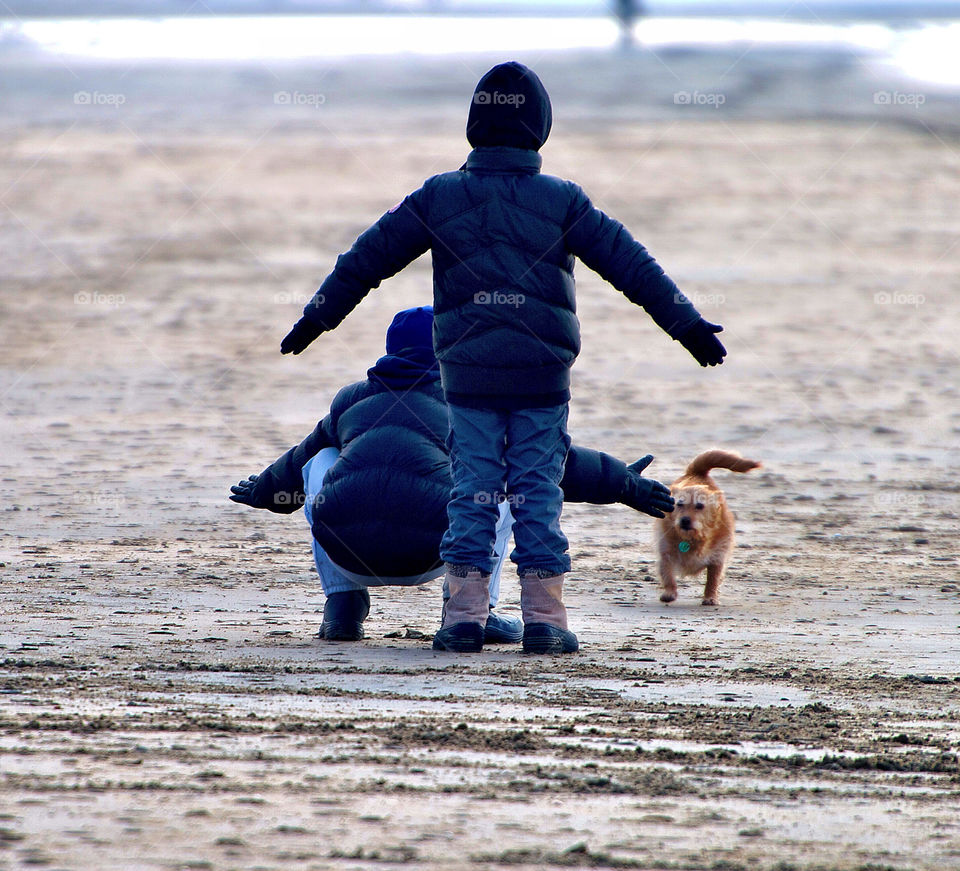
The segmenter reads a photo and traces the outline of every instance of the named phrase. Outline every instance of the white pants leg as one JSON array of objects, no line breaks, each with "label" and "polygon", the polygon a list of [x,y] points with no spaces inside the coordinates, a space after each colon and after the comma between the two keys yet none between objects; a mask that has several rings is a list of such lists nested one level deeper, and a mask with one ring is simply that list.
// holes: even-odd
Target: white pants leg
[{"label": "white pants leg", "polygon": [[[339,456],[339,451],[333,447],[322,449],[305,464],[302,471],[305,491],[304,514],[311,529],[313,522],[313,506],[321,489],[325,475]],[[329,596],[333,593],[346,592],[364,589],[366,585],[357,584],[333,562],[311,534],[311,546],[317,572],[325,595]]]},{"label": "white pants leg", "polygon": [[[489,593],[490,607],[495,608],[499,600],[500,584],[502,571],[506,558],[514,519],[507,503],[501,502],[499,508],[499,516],[496,527],[496,536],[494,557],[495,561],[489,582]],[[444,600],[449,598],[449,590],[445,580],[443,591]]]},{"label": "white pants leg", "polygon": [[[421,584],[444,575],[443,565],[421,575],[397,577],[373,577],[350,572],[335,563],[311,534],[311,545],[316,567],[325,595],[362,589],[372,586],[407,586]],[[322,487],[325,476],[340,454],[336,448],[325,448],[320,451],[304,465],[303,474],[305,497],[304,514],[312,530],[314,504]],[[491,608],[496,605],[499,597],[500,576],[506,556],[513,519],[506,503],[502,503],[497,527],[496,552],[496,563],[489,582]]]}]

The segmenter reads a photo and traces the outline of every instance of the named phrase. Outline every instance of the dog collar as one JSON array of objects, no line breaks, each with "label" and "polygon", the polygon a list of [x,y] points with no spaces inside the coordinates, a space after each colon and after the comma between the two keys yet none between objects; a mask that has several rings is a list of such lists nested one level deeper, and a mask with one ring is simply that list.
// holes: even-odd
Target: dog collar
[{"label": "dog collar", "polygon": [[690,543],[687,541],[681,541],[679,544],[679,548],[680,552],[685,553],[689,551],[691,547]]}]

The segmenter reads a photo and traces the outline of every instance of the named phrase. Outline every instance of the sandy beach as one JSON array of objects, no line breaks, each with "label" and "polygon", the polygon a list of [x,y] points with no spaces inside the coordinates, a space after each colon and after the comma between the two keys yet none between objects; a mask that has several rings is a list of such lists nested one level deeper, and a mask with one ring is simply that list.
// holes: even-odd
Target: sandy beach
[{"label": "sandy beach", "polygon": [[[574,567],[566,588],[580,655],[536,660],[504,647],[458,658],[429,649],[440,613],[439,586],[376,592],[364,642],[330,645],[315,638],[323,606],[303,519],[252,511],[226,501],[230,484],[260,469],[311,430],[340,386],[365,376],[395,310],[430,300],[430,263],[425,257],[372,293],[340,328],[294,359],[279,355],[280,340],[335,259],[368,224],[428,176],[463,162],[466,96],[492,59],[379,61],[365,65],[98,66],[0,54],[0,244],[0,440],[0,869],[151,869],[610,868],[787,871],[942,871],[960,868],[960,565],[957,554],[960,448],[960,146],[957,96],[893,78],[866,59],[844,54],[723,52],[522,57],[538,69],[554,100],[555,131],[543,151],[545,171],[572,178],[643,241],[707,317],[725,325],[726,365],[707,372],[594,273],[578,268],[584,350],[575,368],[570,428],[575,441],[627,459],[656,454],[650,474],[671,481],[701,449],[723,445],[765,463],[757,474],[716,473],[737,515],[738,544],[718,608],[704,608],[692,578],[669,607],[658,602],[650,519],[622,507],[570,506],[564,513]],[[503,611],[519,614],[517,581],[504,578]]]}]

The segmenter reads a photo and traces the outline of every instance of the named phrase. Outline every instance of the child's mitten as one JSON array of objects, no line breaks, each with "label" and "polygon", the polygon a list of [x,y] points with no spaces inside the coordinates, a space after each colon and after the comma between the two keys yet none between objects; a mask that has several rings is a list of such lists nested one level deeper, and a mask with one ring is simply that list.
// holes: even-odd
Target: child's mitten
[{"label": "child's mitten", "polygon": [[237,484],[230,487],[232,495],[228,498],[232,501],[254,507],[262,507],[257,500],[255,493],[256,487],[259,477],[258,475],[250,475],[246,480],[242,480]]},{"label": "child's mitten", "polygon": [[284,338],[281,344],[281,354],[292,353],[296,355],[304,350],[323,332],[322,328],[309,321],[306,317],[302,317]]},{"label": "child's mitten", "polygon": [[723,358],[727,353],[724,347],[714,334],[722,331],[723,327],[709,322],[702,318],[679,337],[678,340],[703,367],[722,364]]},{"label": "child's mitten", "polygon": [[674,500],[668,487],[655,479],[643,477],[640,473],[653,461],[653,455],[647,455],[628,466],[628,472],[619,501],[624,504],[655,517],[661,518],[674,509]]}]

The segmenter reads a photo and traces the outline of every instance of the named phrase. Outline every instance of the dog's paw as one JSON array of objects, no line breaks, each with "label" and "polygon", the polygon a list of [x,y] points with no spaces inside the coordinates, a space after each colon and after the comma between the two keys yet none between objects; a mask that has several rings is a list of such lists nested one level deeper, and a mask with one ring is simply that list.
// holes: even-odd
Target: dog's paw
[{"label": "dog's paw", "polygon": [[677,596],[676,592],[671,592],[663,591],[660,595],[660,601],[665,603],[669,603],[675,601]]},{"label": "dog's paw", "polygon": [[718,606],[718,599],[715,597],[704,597],[701,604],[705,606]]}]

